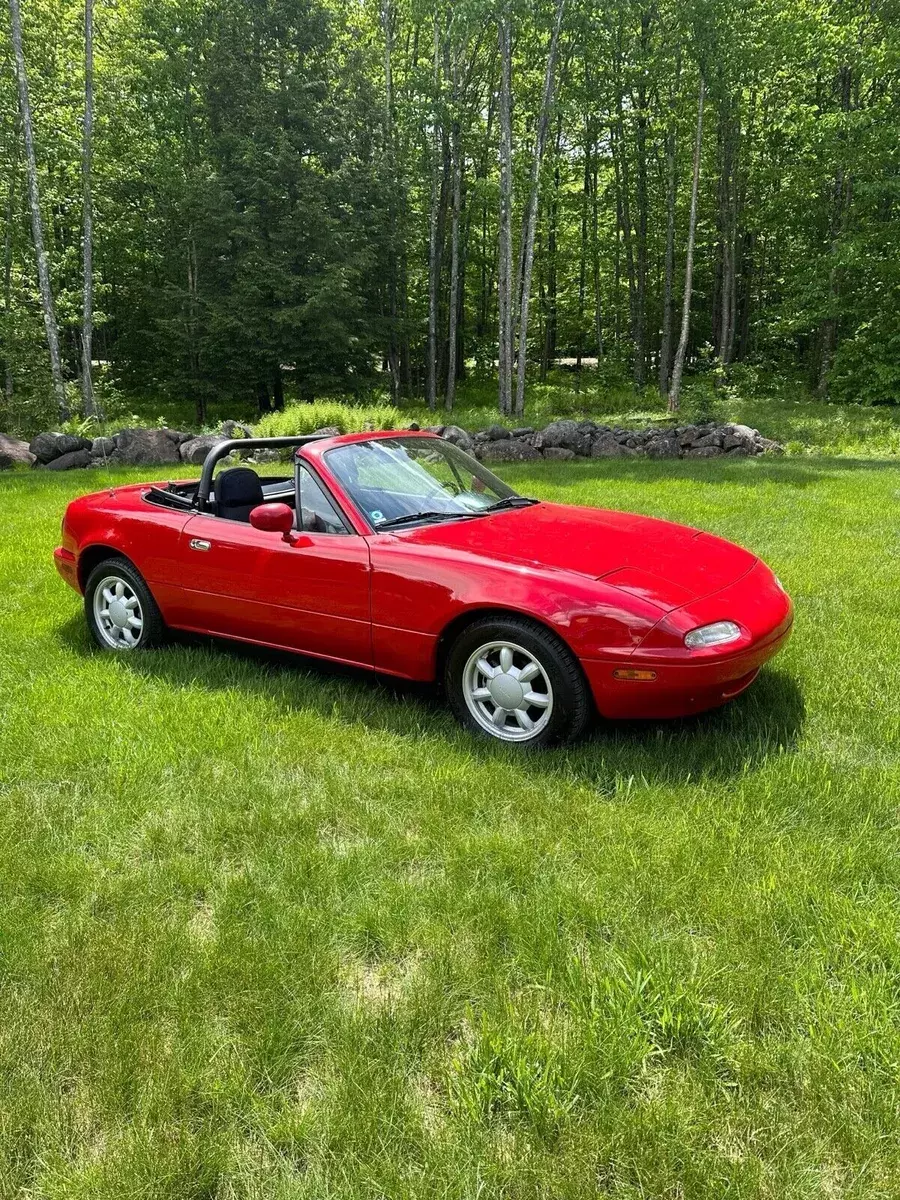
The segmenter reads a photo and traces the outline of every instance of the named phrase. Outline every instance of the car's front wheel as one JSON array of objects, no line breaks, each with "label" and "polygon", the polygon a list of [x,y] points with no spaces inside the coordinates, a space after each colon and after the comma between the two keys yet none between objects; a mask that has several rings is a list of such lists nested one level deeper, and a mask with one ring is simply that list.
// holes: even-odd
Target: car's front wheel
[{"label": "car's front wheel", "polygon": [[534,748],[571,740],[583,733],[591,714],[591,697],[578,661],[565,644],[546,628],[525,618],[485,617],[466,627],[451,646],[445,666],[445,689],[456,716],[471,729],[502,742]]},{"label": "car's front wheel", "polygon": [[101,562],[90,572],[85,589],[85,614],[92,637],[100,648],[107,651],[126,651],[149,648],[159,644],[164,638],[165,626],[157,605],[144,580],[131,563],[121,557],[112,557]]}]

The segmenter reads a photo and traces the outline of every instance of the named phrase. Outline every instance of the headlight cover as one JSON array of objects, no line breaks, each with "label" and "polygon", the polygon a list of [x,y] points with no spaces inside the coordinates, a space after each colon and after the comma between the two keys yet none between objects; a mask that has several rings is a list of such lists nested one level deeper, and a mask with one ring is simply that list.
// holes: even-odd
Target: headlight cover
[{"label": "headlight cover", "polygon": [[684,637],[684,643],[688,648],[695,649],[714,647],[732,642],[740,638],[741,630],[737,624],[731,621],[719,621],[689,631]]}]

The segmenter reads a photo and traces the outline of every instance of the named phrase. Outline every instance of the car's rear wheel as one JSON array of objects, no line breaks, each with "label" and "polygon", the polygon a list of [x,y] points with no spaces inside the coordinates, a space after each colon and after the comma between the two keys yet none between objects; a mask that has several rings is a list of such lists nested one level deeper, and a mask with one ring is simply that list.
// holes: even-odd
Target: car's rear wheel
[{"label": "car's rear wheel", "polygon": [[591,714],[590,693],[577,659],[563,642],[543,626],[523,618],[485,617],[464,628],[451,647],[446,661],[445,686],[453,710],[460,721],[478,733],[506,743],[532,747],[539,747],[574,739],[584,731]]},{"label": "car's rear wheel", "polygon": [[85,588],[85,612],[88,626],[95,642],[103,650],[116,652],[146,649],[158,645],[164,640],[165,626],[158,607],[144,580],[131,563],[121,557],[111,557],[98,564],[90,573]]}]

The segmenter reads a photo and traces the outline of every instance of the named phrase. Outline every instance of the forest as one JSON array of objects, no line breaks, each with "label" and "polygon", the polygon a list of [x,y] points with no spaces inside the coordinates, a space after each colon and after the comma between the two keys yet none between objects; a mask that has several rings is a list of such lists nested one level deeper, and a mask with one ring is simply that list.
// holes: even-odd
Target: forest
[{"label": "forest", "polygon": [[451,5],[402,0],[11,0],[0,43],[0,210],[3,214],[0,425],[34,430],[43,422],[96,414],[115,396],[174,397],[191,405],[199,425],[223,399],[260,413],[321,396],[416,398],[447,411],[466,375],[495,380],[500,413],[523,415],[526,383],[557,367],[658,391],[676,409],[682,375],[705,371],[722,382],[741,361],[793,371],[820,398],[869,404],[900,402],[900,11],[895,0],[464,0]]}]

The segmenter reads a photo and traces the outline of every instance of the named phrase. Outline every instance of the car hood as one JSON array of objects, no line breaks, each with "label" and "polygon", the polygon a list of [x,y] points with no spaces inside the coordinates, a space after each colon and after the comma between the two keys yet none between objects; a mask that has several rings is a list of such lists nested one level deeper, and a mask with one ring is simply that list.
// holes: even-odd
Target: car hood
[{"label": "car hood", "polygon": [[471,520],[417,527],[398,535],[414,545],[450,548],[495,562],[503,561],[520,566],[574,573],[603,581],[669,611],[726,587],[750,570],[756,560],[751,553],[722,539],[679,524],[635,514],[541,502],[527,508],[508,510]]}]

